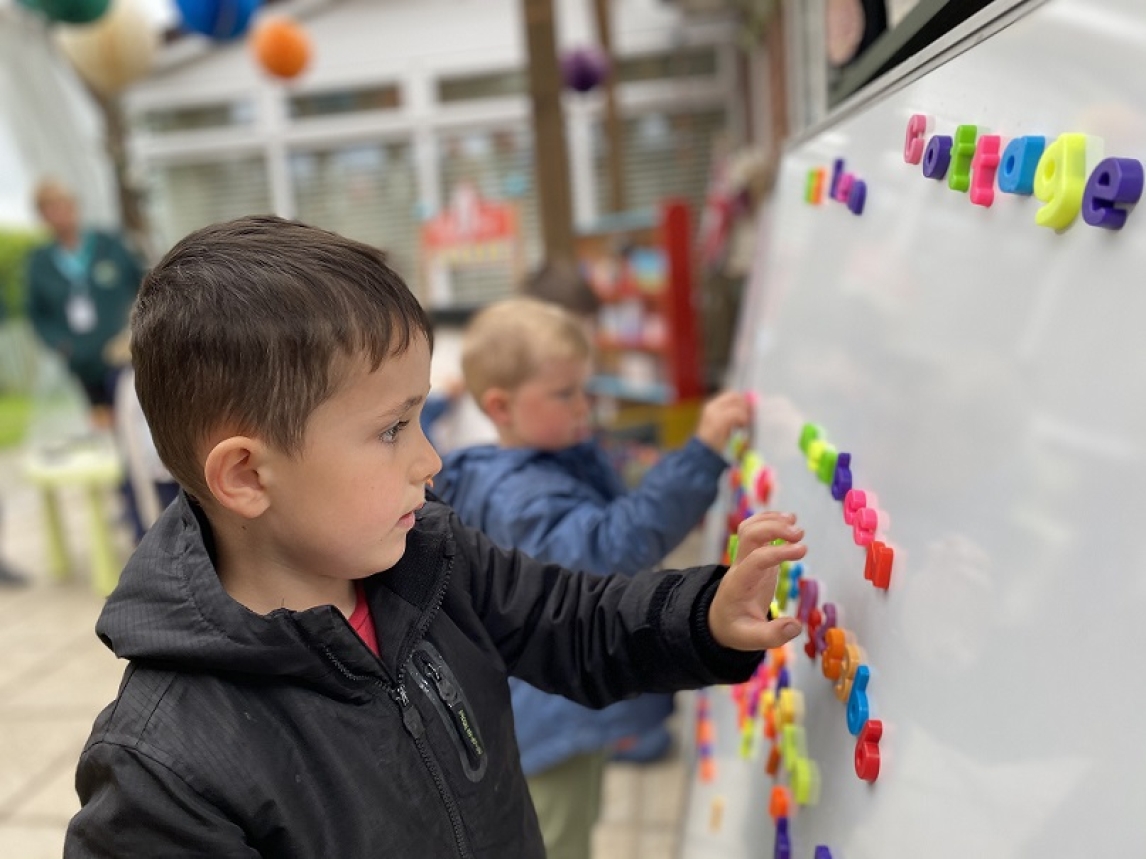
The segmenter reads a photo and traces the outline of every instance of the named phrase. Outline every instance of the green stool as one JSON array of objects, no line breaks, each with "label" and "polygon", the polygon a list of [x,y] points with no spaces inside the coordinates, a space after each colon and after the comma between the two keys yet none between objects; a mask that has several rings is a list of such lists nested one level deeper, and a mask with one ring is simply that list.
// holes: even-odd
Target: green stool
[{"label": "green stool", "polygon": [[121,458],[110,437],[84,437],[67,443],[45,448],[33,448],[27,455],[24,472],[27,479],[39,488],[43,499],[51,572],[57,580],[69,580],[72,570],[66,535],[57,490],[67,487],[81,487],[88,504],[92,562],[92,586],[102,596],[108,596],[117,584],[120,570],[120,560],[114,546],[114,535],[105,500],[108,491],[120,485],[124,477]]}]

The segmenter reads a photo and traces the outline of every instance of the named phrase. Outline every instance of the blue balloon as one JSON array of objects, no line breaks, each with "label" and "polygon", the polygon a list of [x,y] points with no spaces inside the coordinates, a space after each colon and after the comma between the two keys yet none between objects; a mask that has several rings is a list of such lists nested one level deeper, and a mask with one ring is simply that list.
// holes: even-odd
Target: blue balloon
[{"label": "blue balloon", "polygon": [[229,40],[241,36],[248,28],[252,17],[260,4],[260,0],[175,0],[185,28],[216,40]]}]

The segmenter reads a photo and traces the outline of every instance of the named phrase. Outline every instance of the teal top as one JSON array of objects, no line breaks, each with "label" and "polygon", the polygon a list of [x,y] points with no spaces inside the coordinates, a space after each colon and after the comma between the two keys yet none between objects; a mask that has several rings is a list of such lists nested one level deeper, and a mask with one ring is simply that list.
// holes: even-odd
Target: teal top
[{"label": "teal top", "polygon": [[[87,384],[102,384],[112,368],[103,357],[105,345],[127,326],[129,314],[143,275],[141,265],[120,239],[110,234],[86,230],[78,249],[71,253],[54,241],[38,248],[29,255],[27,308],[29,320],[42,341],[65,358],[73,373]],[[76,312],[75,304],[83,305],[81,314]]]}]

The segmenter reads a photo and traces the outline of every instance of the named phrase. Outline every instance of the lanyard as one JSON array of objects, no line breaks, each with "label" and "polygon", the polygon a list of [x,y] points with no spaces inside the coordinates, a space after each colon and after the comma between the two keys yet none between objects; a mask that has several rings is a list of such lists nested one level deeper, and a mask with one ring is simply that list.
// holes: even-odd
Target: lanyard
[{"label": "lanyard", "polygon": [[58,243],[53,250],[53,259],[58,269],[71,283],[73,295],[79,293],[87,295],[90,291],[90,284],[88,274],[94,252],[94,241],[91,234],[87,233],[82,237],[79,247],[75,253],[70,252]]}]

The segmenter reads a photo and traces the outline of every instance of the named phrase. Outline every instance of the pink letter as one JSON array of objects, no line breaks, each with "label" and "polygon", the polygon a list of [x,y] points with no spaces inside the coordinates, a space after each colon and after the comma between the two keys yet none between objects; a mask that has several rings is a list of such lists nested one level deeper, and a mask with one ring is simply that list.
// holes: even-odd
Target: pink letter
[{"label": "pink letter", "polygon": [[915,114],[908,120],[904,150],[904,159],[907,164],[919,164],[922,158],[924,150],[924,139],[927,123],[927,116],[920,114]]},{"label": "pink letter", "polygon": [[990,207],[993,203],[996,172],[1000,162],[1001,137],[997,135],[983,135],[979,139],[971,164],[972,173],[970,193],[970,201],[976,205]]}]

